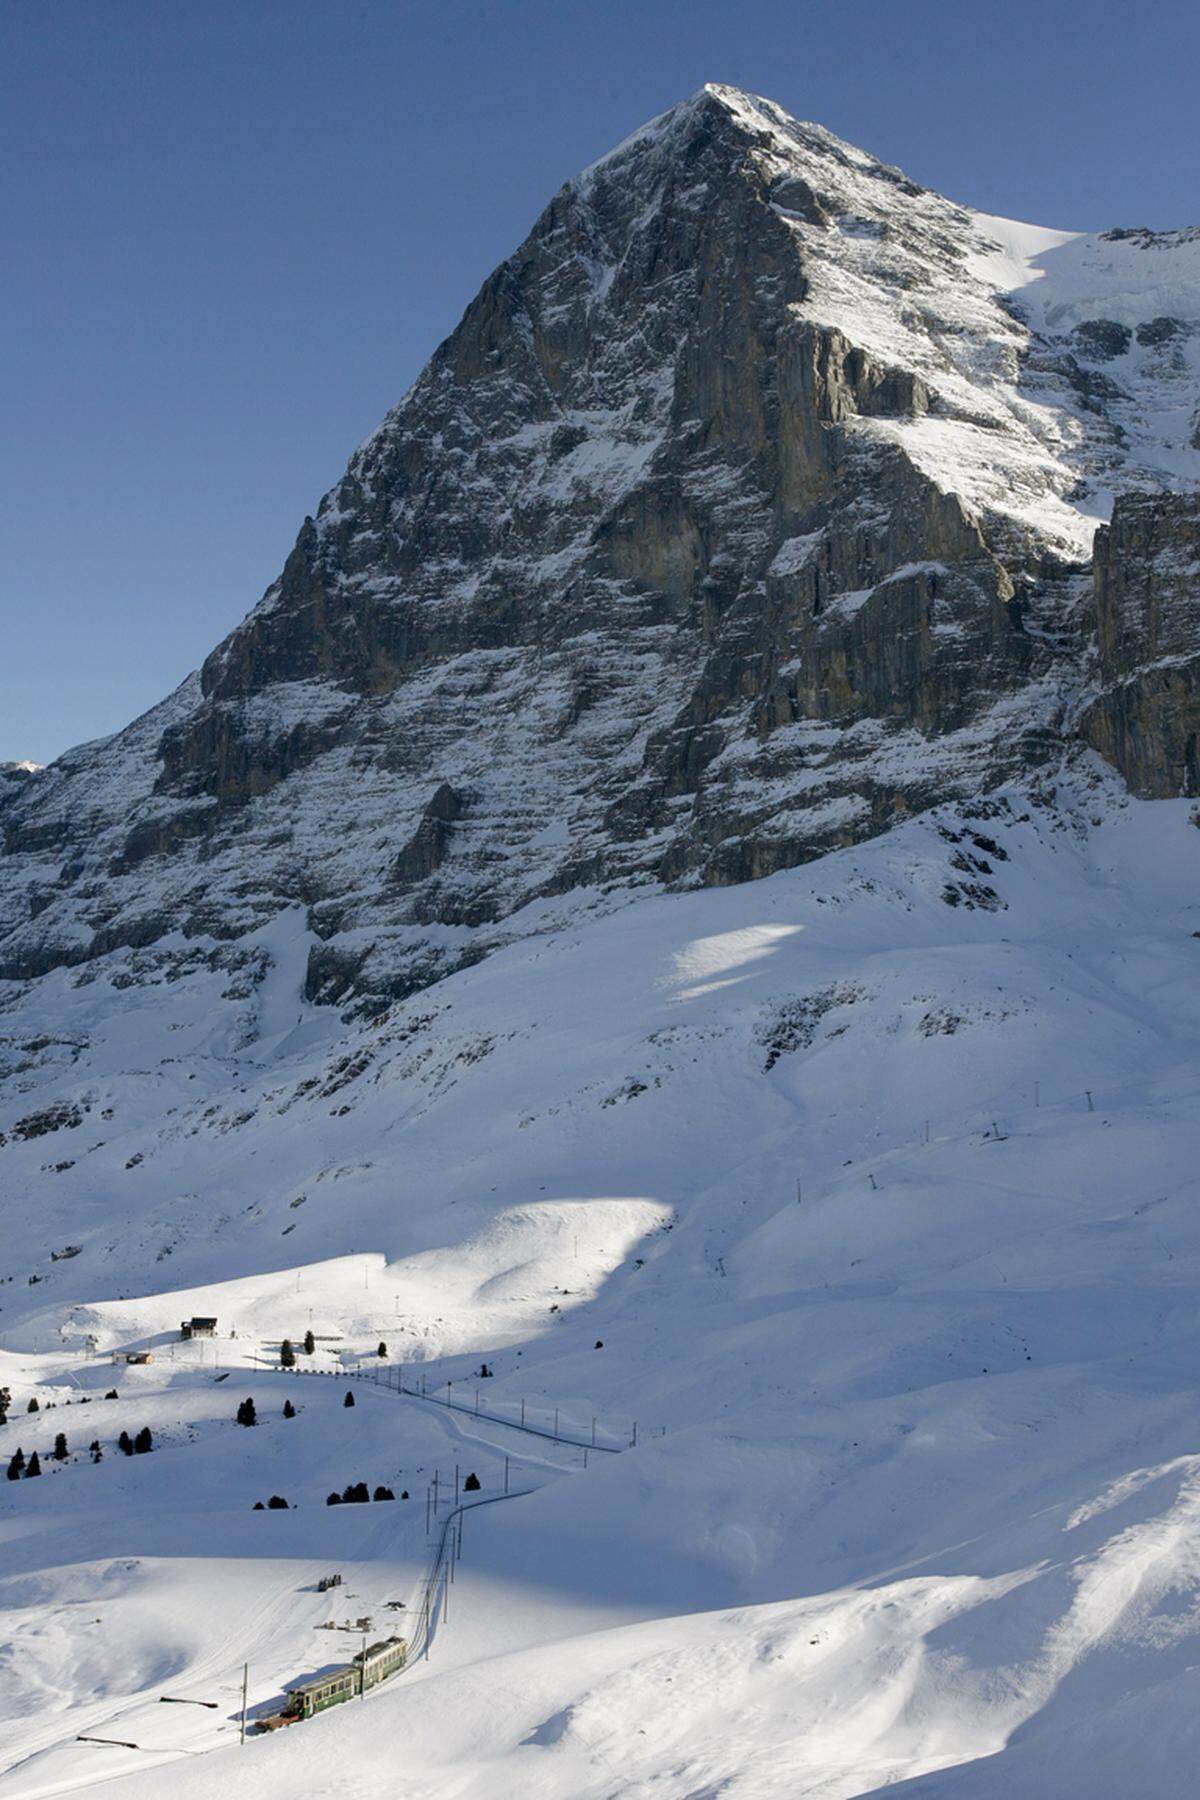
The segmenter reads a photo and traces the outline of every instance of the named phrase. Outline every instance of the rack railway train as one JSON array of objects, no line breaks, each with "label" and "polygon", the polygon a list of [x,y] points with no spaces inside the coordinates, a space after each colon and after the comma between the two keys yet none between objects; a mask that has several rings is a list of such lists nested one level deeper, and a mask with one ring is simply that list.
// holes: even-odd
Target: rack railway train
[{"label": "rack railway train", "polygon": [[285,1690],[285,1703],[278,1712],[260,1718],[256,1723],[260,1732],[273,1731],[311,1717],[333,1706],[363,1694],[405,1666],[408,1642],[402,1637],[393,1636],[375,1643],[355,1655],[350,1663],[337,1666],[310,1680]]}]

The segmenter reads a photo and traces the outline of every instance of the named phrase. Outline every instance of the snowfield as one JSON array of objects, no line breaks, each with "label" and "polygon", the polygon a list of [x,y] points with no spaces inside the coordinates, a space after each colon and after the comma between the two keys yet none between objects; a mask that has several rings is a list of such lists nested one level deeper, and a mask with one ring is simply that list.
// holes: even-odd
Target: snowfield
[{"label": "snowfield", "polygon": [[[40,1454],[42,1478],[0,1484],[0,1798],[70,1794],[98,1784],[115,1797],[334,1796],[475,1800],[912,1795],[1175,1796],[1191,1790],[1200,1730],[1200,1438],[1196,1410],[1200,840],[1188,802],[1135,803],[1094,763],[1051,790],[1011,790],[972,808],[941,808],[868,845],[754,884],[673,896],[586,892],[529,909],[522,940],[370,1022],[347,1027],[299,998],[307,939],[299,913],[265,929],[262,979],[218,1005],[226,973],[122,986],[121,959],[2,990],[0,1380],[13,1394],[0,1449]],[[318,1626],[369,1616],[371,1638],[414,1629],[440,1526],[426,1511],[435,1470],[443,1521],[457,1470],[481,1483],[429,1653],[364,1701],[238,1746],[242,1665],[248,1663],[250,1720],[361,1641]],[[396,1501],[327,1508],[326,1493],[356,1480],[392,1487]],[[297,1375],[278,1370],[279,1342],[316,1338]],[[217,1338],[180,1343],[180,1319],[215,1314]],[[114,1440],[150,1426],[155,1449],[127,1459]],[[401,1377],[426,1400],[354,1376]],[[244,1430],[233,1414],[250,1395],[260,1423]]]}]

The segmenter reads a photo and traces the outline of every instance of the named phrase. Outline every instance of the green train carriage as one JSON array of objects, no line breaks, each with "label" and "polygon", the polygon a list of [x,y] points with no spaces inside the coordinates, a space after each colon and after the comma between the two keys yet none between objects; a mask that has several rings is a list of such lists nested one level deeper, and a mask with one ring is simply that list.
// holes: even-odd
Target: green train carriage
[{"label": "green train carriage", "polygon": [[261,1730],[270,1730],[307,1718],[365,1693],[405,1666],[408,1645],[404,1638],[394,1636],[379,1642],[356,1654],[351,1663],[337,1667],[312,1680],[287,1689],[285,1703],[280,1713],[260,1722]]}]

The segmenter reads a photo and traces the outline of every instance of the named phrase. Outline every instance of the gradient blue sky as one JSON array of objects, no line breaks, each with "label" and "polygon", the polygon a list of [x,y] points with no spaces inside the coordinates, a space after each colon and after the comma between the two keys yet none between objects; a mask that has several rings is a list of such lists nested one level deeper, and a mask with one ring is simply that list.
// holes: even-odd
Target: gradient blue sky
[{"label": "gradient blue sky", "polygon": [[1196,130],[1200,5],[1047,0],[737,0],[606,0],[347,0],[0,0],[0,243],[0,757],[48,760],[72,744],[120,727],[171,689],[255,601],[279,569],[300,522],[561,182],[649,117],[713,79],[765,93],[966,203],[1039,222],[1077,228],[1198,222]]}]

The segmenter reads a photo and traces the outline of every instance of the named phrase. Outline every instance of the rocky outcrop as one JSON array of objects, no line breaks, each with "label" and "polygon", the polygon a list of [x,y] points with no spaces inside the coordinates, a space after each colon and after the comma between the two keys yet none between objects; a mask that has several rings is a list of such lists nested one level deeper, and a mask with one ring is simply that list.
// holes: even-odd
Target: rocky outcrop
[{"label": "rocky outcrop", "polygon": [[410,887],[434,874],[440,867],[448,852],[454,826],[461,817],[464,809],[463,797],[447,782],[441,782],[425,808],[418,828],[397,858],[392,872],[394,880],[405,887]]},{"label": "rocky outcrop", "polygon": [[1094,557],[1095,601],[1102,690],[1083,715],[1081,729],[1085,739],[1119,770],[1133,792],[1152,799],[1200,793],[1200,494],[1133,494],[1117,498],[1110,525],[1097,533]]}]

